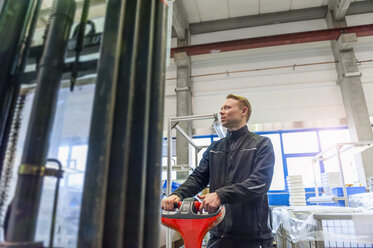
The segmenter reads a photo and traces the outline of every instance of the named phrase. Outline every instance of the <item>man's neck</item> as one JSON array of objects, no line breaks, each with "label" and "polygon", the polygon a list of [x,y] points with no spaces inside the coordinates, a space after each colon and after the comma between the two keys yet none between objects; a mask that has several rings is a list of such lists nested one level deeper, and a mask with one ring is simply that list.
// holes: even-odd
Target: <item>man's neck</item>
[{"label": "man's neck", "polygon": [[247,125],[246,124],[247,123],[242,124],[232,128],[227,129],[229,130],[232,131],[238,130],[243,127]]}]

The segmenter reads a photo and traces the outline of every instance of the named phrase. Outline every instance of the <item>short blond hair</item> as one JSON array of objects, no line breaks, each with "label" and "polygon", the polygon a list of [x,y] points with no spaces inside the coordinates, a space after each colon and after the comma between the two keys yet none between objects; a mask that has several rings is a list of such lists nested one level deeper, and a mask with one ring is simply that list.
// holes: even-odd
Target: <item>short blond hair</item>
[{"label": "short blond hair", "polygon": [[232,94],[228,94],[230,95],[227,95],[226,99],[233,99],[238,100],[241,108],[246,107],[248,108],[248,112],[246,116],[246,121],[247,123],[250,118],[252,111],[251,105],[247,98],[246,98],[242,96]]}]

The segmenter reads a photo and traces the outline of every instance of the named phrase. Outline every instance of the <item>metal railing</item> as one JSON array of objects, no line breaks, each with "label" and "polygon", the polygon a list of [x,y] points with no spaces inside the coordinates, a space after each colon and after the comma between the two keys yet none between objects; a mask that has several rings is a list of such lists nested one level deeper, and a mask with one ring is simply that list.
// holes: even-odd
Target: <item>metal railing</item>
[{"label": "metal railing", "polygon": [[[220,138],[224,137],[225,135],[218,120],[218,114],[210,114],[208,115],[203,115],[185,116],[170,118],[168,122],[167,143],[167,190],[166,192],[169,196],[172,192],[172,170],[175,166],[175,169],[179,169],[178,165],[172,166],[172,130],[175,129],[181,133],[191,145],[195,148],[196,152],[195,154],[196,166],[198,165],[198,152],[206,146],[198,146],[193,140],[178,124],[178,122],[185,121],[193,121],[200,120],[213,119],[213,125],[217,133]],[[172,242],[171,238],[170,229],[166,230],[166,248],[172,248]]]},{"label": "metal railing", "polygon": [[361,141],[359,142],[354,142],[338,143],[319,153],[314,156],[312,160],[313,164],[315,191],[316,195],[313,199],[314,202],[318,203],[318,199],[323,200],[319,195],[319,191],[317,183],[315,169],[316,171],[316,163],[320,161],[324,161],[328,160],[337,156],[338,160],[339,171],[340,177],[340,181],[342,185],[343,193],[343,197],[330,197],[331,201],[336,201],[341,200],[345,201],[345,206],[348,207],[349,205],[347,192],[343,170],[342,164],[341,153],[351,150],[355,148],[359,148],[358,152],[362,152],[362,151],[372,147],[373,145],[373,141]]}]

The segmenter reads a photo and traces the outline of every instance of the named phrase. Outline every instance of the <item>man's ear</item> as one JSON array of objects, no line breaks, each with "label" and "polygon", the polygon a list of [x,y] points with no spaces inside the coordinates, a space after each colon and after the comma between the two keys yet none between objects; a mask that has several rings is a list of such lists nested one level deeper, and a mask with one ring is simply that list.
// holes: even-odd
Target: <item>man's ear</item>
[{"label": "man's ear", "polygon": [[248,112],[248,109],[245,105],[242,109],[242,116],[246,116]]}]

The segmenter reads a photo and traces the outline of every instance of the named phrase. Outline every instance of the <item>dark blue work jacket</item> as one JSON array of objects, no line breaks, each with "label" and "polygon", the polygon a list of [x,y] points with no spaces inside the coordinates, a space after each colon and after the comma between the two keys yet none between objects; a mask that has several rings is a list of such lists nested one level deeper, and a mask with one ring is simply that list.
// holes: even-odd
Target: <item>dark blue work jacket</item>
[{"label": "dark blue work jacket", "polygon": [[269,207],[267,195],[271,182],[273,174],[275,159],[272,143],[269,138],[257,135],[249,131],[246,125],[239,130],[228,132],[226,137],[211,144],[203,155],[203,157],[199,165],[188,178],[173,194],[178,195],[181,199],[194,196],[210,183],[210,193],[216,192],[220,198],[221,202],[226,208],[226,215],[223,221],[217,226],[213,228],[210,232],[213,236],[222,237],[255,240],[272,238],[271,230],[268,224]]}]

